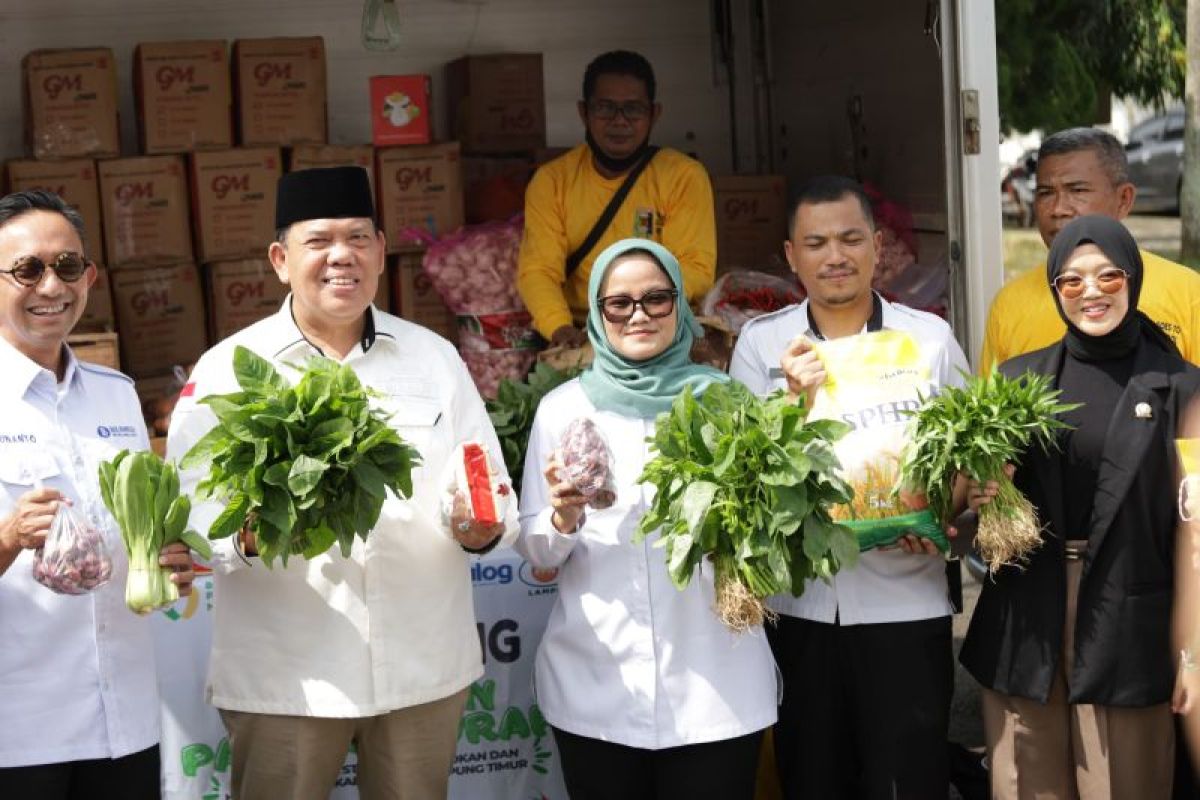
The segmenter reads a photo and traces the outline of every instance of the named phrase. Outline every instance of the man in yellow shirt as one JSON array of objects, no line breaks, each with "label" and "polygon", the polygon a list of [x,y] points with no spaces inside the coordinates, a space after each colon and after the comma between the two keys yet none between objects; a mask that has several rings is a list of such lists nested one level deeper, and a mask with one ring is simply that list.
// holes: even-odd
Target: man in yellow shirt
[{"label": "man in yellow shirt", "polygon": [[[1077,216],[1103,214],[1120,220],[1128,215],[1134,203],[1135,189],[1129,178],[1124,147],[1110,134],[1094,128],[1076,128],[1058,132],[1045,139],[1039,148],[1034,206],[1035,218],[1044,243],[1048,247],[1060,229]],[[982,372],[1008,359],[1049,345],[1063,337],[1066,328],[1056,310],[1046,276],[1044,263],[1007,283],[995,297],[989,312],[979,366]],[[1145,274],[1139,307],[1170,336],[1186,360],[1198,364],[1200,352],[1200,276],[1192,270],[1142,250]]]},{"label": "man in yellow shirt", "polygon": [[[553,344],[581,345],[587,336],[576,324],[586,313],[588,280],[595,255],[622,238],[641,237],[659,241],[680,260],[688,300],[700,298],[713,284],[716,257],[715,224],[712,188],[705,169],[694,159],[670,148],[654,149],[648,144],[651,131],[663,108],[655,100],[656,85],[652,68],[644,56],[626,51],[613,51],[597,57],[586,69],[578,110],[586,131],[586,141],[538,170],[527,189],[525,203],[525,229],[519,257],[517,285],[538,332]],[[587,252],[577,253],[627,177],[646,159],[650,159],[612,218]],[[572,271],[566,266],[573,253],[578,264]]]}]

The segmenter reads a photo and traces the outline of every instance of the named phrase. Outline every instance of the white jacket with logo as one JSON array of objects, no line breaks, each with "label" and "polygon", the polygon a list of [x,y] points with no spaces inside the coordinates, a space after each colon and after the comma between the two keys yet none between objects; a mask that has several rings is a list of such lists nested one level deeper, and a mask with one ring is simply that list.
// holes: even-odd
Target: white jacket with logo
[{"label": "white jacket with logo", "polygon": [[[443,698],[461,690],[484,673],[473,609],[468,555],[449,534],[441,520],[442,478],[455,445],[472,440],[483,442],[502,471],[502,454],[482,401],[453,345],[430,331],[372,308],[364,338],[345,359],[365,386],[377,390],[400,435],[419,450],[423,464],[414,471],[414,496],[410,501],[388,496],[379,521],[365,543],[356,539],[349,559],[337,547],[309,561],[293,556],[285,567],[277,560],[269,569],[258,558],[242,559],[228,538],[215,545],[214,631],[208,685],[209,700],[219,708],[251,712],[322,717],[366,717]],[[216,423],[209,408],[196,402],[207,395],[238,391],[233,369],[234,346],[241,344],[274,363],[283,376],[294,382],[299,374],[283,364],[301,364],[319,351],[302,336],[292,317],[289,297],[279,312],[219,343],[200,359],[174,413],[168,439],[168,458],[179,458]],[[195,504],[191,522],[204,533],[222,507],[212,501]],[[516,506],[510,503],[503,545],[517,535]],[[184,491],[193,492],[202,474],[194,469],[183,476]]]}]

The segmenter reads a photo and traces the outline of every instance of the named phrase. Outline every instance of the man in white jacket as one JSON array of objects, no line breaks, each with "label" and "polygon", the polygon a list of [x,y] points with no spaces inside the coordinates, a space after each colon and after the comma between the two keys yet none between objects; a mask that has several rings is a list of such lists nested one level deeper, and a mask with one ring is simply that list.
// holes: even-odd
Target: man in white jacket
[{"label": "man in white jacket", "polygon": [[[232,791],[240,800],[306,800],[329,795],[351,742],[357,747],[359,793],[364,799],[444,797],[468,685],[484,673],[472,606],[468,554],[486,551],[517,534],[515,503],[499,524],[478,524],[447,489],[448,463],[462,442],[480,441],[502,472],[500,449],[483,404],[453,346],[430,331],[375,309],[371,304],[384,263],[384,239],[376,224],[366,172],[357,167],[297,171],[280,178],[276,219],[279,235],[268,251],[272,266],[292,291],[279,312],[219,343],[199,360],[173,414],[167,455],[178,459],[216,424],[201,397],[238,391],[232,365],[235,346],[245,346],[275,364],[286,377],[298,377],[289,367],[321,354],[351,366],[363,384],[375,390],[401,436],[422,454],[410,500],[388,496],[379,520],[366,541],[356,540],[348,558],[335,548],[308,561],[298,557],[266,567],[258,559],[252,532],[215,543],[214,633],[207,692],[229,730],[232,753]],[[197,503],[191,523],[205,531],[222,508],[213,502]],[[196,470],[184,476],[185,490],[193,490],[201,475]]]}]

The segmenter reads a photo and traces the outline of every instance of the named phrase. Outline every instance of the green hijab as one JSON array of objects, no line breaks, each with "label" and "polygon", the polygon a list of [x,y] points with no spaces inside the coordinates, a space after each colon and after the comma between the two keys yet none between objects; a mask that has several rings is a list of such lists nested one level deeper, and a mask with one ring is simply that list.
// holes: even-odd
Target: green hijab
[{"label": "green hijab", "polygon": [[[673,401],[688,385],[697,396],[713,382],[730,380],[727,375],[713,368],[691,362],[690,351],[694,338],[703,333],[686,300],[679,262],[672,253],[658,243],[646,239],[630,238],[616,242],[599,254],[592,268],[589,281],[589,308],[587,332],[595,354],[593,362],[580,378],[583,389],[596,408],[638,418],[653,418],[662,412],[669,411]],[[649,252],[669,276],[679,295],[676,304],[677,327],[673,343],[658,356],[642,361],[633,361],[625,358],[612,348],[607,338],[598,299],[605,277],[612,263],[620,256],[637,249]]]}]

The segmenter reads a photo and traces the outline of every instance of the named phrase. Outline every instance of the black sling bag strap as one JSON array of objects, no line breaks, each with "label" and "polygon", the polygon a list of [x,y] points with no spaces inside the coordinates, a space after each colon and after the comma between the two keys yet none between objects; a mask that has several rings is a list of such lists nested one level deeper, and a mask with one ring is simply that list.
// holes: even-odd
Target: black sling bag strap
[{"label": "black sling bag strap", "polygon": [[581,245],[567,257],[565,264],[565,279],[568,280],[580,265],[583,259],[593,248],[607,229],[639,177],[659,150],[658,146],[649,146],[643,159],[635,165],[611,199]]}]

